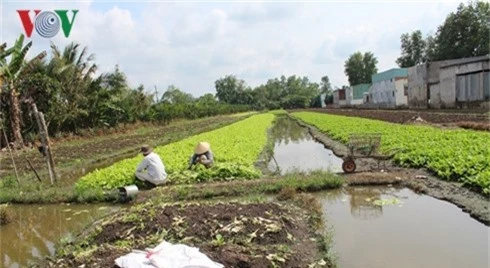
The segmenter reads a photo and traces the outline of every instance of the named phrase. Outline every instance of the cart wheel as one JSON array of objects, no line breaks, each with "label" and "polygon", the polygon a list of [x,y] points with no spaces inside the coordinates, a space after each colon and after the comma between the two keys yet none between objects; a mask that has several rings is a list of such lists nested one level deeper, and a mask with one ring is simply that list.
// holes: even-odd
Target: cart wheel
[{"label": "cart wheel", "polygon": [[347,158],[349,159],[345,159],[342,165],[342,168],[345,173],[353,173],[355,171],[356,167],[356,165],[353,159]]}]

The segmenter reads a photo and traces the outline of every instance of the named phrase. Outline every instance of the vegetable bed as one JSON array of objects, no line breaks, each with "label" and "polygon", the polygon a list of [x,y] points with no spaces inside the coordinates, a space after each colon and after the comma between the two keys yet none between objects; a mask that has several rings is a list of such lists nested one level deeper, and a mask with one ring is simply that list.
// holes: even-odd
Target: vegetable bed
[{"label": "vegetable bed", "polygon": [[333,138],[344,143],[348,143],[349,133],[382,133],[381,150],[385,152],[395,149],[400,149],[394,158],[396,164],[417,168],[424,167],[437,174],[441,179],[460,181],[467,185],[476,187],[486,194],[490,194],[490,133],[467,130],[447,130],[426,126],[402,125],[367,119],[308,112],[298,112],[291,115],[319,128]]},{"label": "vegetable bed", "polygon": [[[262,151],[267,141],[267,129],[272,125],[274,114],[267,113],[253,116],[244,120],[222,128],[184,139],[178,142],[155,148],[154,151],[162,158],[168,174],[169,184],[180,184],[222,180],[249,179],[261,177],[261,172],[254,167],[254,163]],[[77,192],[89,189],[100,189],[109,190],[135,183],[134,171],[139,163],[143,158],[142,154],[137,157],[126,159],[106,168],[94,171],[81,178],[76,185]],[[211,169],[206,169],[201,165],[194,171],[187,170],[189,159],[193,152],[196,145],[199,141],[208,141],[211,145],[211,149],[214,155],[215,164]]]}]

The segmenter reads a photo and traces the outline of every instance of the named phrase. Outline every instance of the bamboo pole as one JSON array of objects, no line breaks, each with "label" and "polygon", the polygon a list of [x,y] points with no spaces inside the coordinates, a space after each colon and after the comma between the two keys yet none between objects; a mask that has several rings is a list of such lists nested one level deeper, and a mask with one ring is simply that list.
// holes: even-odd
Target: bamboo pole
[{"label": "bamboo pole", "polygon": [[16,179],[19,185],[20,185],[20,181],[17,170],[14,158],[13,159],[13,154],[9,143],[4,129],[2,127],[2,131],[5,139],[7,143],[7,145],[9,152],[13,165],[15,173]]}]

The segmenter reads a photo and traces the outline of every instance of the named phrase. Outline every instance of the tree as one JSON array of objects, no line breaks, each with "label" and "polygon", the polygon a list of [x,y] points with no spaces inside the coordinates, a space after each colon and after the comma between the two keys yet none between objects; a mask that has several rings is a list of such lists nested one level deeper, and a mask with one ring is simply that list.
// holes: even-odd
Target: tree
[{"label": "tree", "polygon": [[445,22],[438,28],[435,39],[435,58],[430,60],[443,60],[468,57],[482,56],[490,53],[489,38],[490,27],[488,21],[490,17],[490,3],[481,1],[471,2],[466,6],[461,3],[457,9],[456,13],[451,12],[446,18]]},{"label": "tree", "polygon": [[401,35],[401,49],[402,53],[400,57],[395,62],[402,68],[410,67],[422,63],[426,61],[426,42],[423,38],[421,30],[418,30],[411,33],[405,33]]},{"label": "tree", "polygon": [[197,102],[202,105],[215,105],[217,103],[216,99],[214,95],[210,93],[207,93],[197,99]]},{"label": "tree", "polygon": [[371,76],[377,72],[377,68],[376,66],[378,62],[377,58],[370,52],[366,52],[363,54],[359,51],[349,56],[344,65],[345,69],[344,73],[348,76],[348,80],[351,86],[364,83],[371,83],[372,81]]},{"label": "tree", "polygon": [[234,75],[228,75],[224,78],[221,78],[215,81],[216,95],[219,101],[219,102],[223,102],[231,104],[242,104],[243,102],[241,99],[243,96],[246,86],[245,81],[237,79]]},{"label": "tree", "polygon": [[307,77],[299,77],[294,75],[287,78],[284,76],[277,78],[268,80],[267,84],[256,87],[253,91],[253,103],[256,108],[261,109],[266,108],[270,109],[285,108],[305,108],[310,106],[312,99],[318,96],[320,92],[320,86],[316,83],[311,83]]},{"label": "tree", "polygon": [[152,118],[148,118],[148,112],[152,106],[153,102],[153,96],[145,93],[144,85],[140,85],[135,89],[130,90],[124,98],[124,103],[125,103],[124,107],[128,107],[128,114],[131,116],[128,118],[128,122],[134,122],[138,120],[149,120]]},{"label": "tree", "polygon": [[[3,87],[1,92],[8,94],[9,108],[9,115],[11,131],[14,144],[18,148],[22,148],[24,145],[21,130],[21,119],[20,94],[18,87],[24,77],[24,74],[36,60],[40,60],[46,56],[46,52],[42,52],[35,57],[31,61],[26,61],[25,58],[32,45],[32,41],[27,43],[24,47],[24,35],[21,34],[19,38],[16,41],[13,47],[6,50],[4,45],[2,50],[0,60],[0,75]],[[7,62],[7,57],[10,57],[10,62]]]},{"label": "tree", "polygon": [[120,70],[117,64],[113,72],[101,75],[94,79],[86,89],[87,95],[88,114],[85,127],[89,127],[114,126],[128,118],[128,111],[129,107],[124,106],[124,96],[128,95],[129,89],[125,74]]},{"label": "tree", "polygon": [[437,58],[436,53],[437,53],[436,40],[436,36],[431,34],[429,35],[428,35],[425,41],[426,46],[425,51],[425,58],[426,62],[434,60]]},{"label": "tree", "polygon": [[[91,100],[90,95],[97,86],[93,84],[94,80],[92,77],[98,68],[94,62],[95,55],[89,54],[87,47],[82,48],[80,44],[74,43],[69,43],[62,51],[52,43],[51,48],[52,57],[46,67],[47,75],[58,81],[61,87],[61,89],[54,109],[56,109],[51,120],[55,125],[54,131],[57,132],[61,130],[75,131],[81,127],[86,127],[89,120],[87,120],[90,115],[90,108],[92,104],[93,98]],[[103,79],[97,79],[96,82],[101,83]]]},{"label": "tree", "polygon": [[174,85],[170,85],[162,96],[162,101],[164,102],[168,102],[172,104],[186,104],[194,102],[194,97],[190,94],[182,91]]},{"label": "tree", "polygon": [[329,82],[329,77],[326,75],[321,78],[320,89],[322,94],[327,93],[332,91],[332,87],[330,81]]}]

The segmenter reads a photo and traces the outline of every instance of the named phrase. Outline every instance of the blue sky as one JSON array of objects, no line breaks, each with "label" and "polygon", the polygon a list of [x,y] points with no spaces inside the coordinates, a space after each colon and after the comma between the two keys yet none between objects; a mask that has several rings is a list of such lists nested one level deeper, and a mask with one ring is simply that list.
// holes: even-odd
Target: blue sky
[{"label": "blue sky", "polygon": [[142,84],[152,92],[155,84],[161,93],[172,84],[196,96],[214,92],[214,81],[229,74],[233,74],[246,81],[247,85],[254,86],[266,83],[268,79],[286,75],[306,76],[312,81],[319,82],[322,76],[328,75],[334,87],[347,84],[347,78],[344,74],[344,63],[348,56],[356,51],[372,51],[379,60],[378,67],[380,71],[396,67],[395,60],[400,54],[400,34],[419,29],[425,34],[436,31],[449,13],[456,10],[460,1],[404,1],[270,2],[246,1],[236,2],[212,1],[174,2],[166,1],[26,1],[0,0],[1,24],[0,41],[11,45],[23,30],[16,9],[79,9],[69,39],[60,34],[49,40],[32,33],[33,48],[29,55],[34,56],[38,51],[49,50],[50,40],[61,48],[72,41],[88,47],[90,53],[95,54],[99,72],[111,71],[117,63],[126,74],[132,86]]}]

